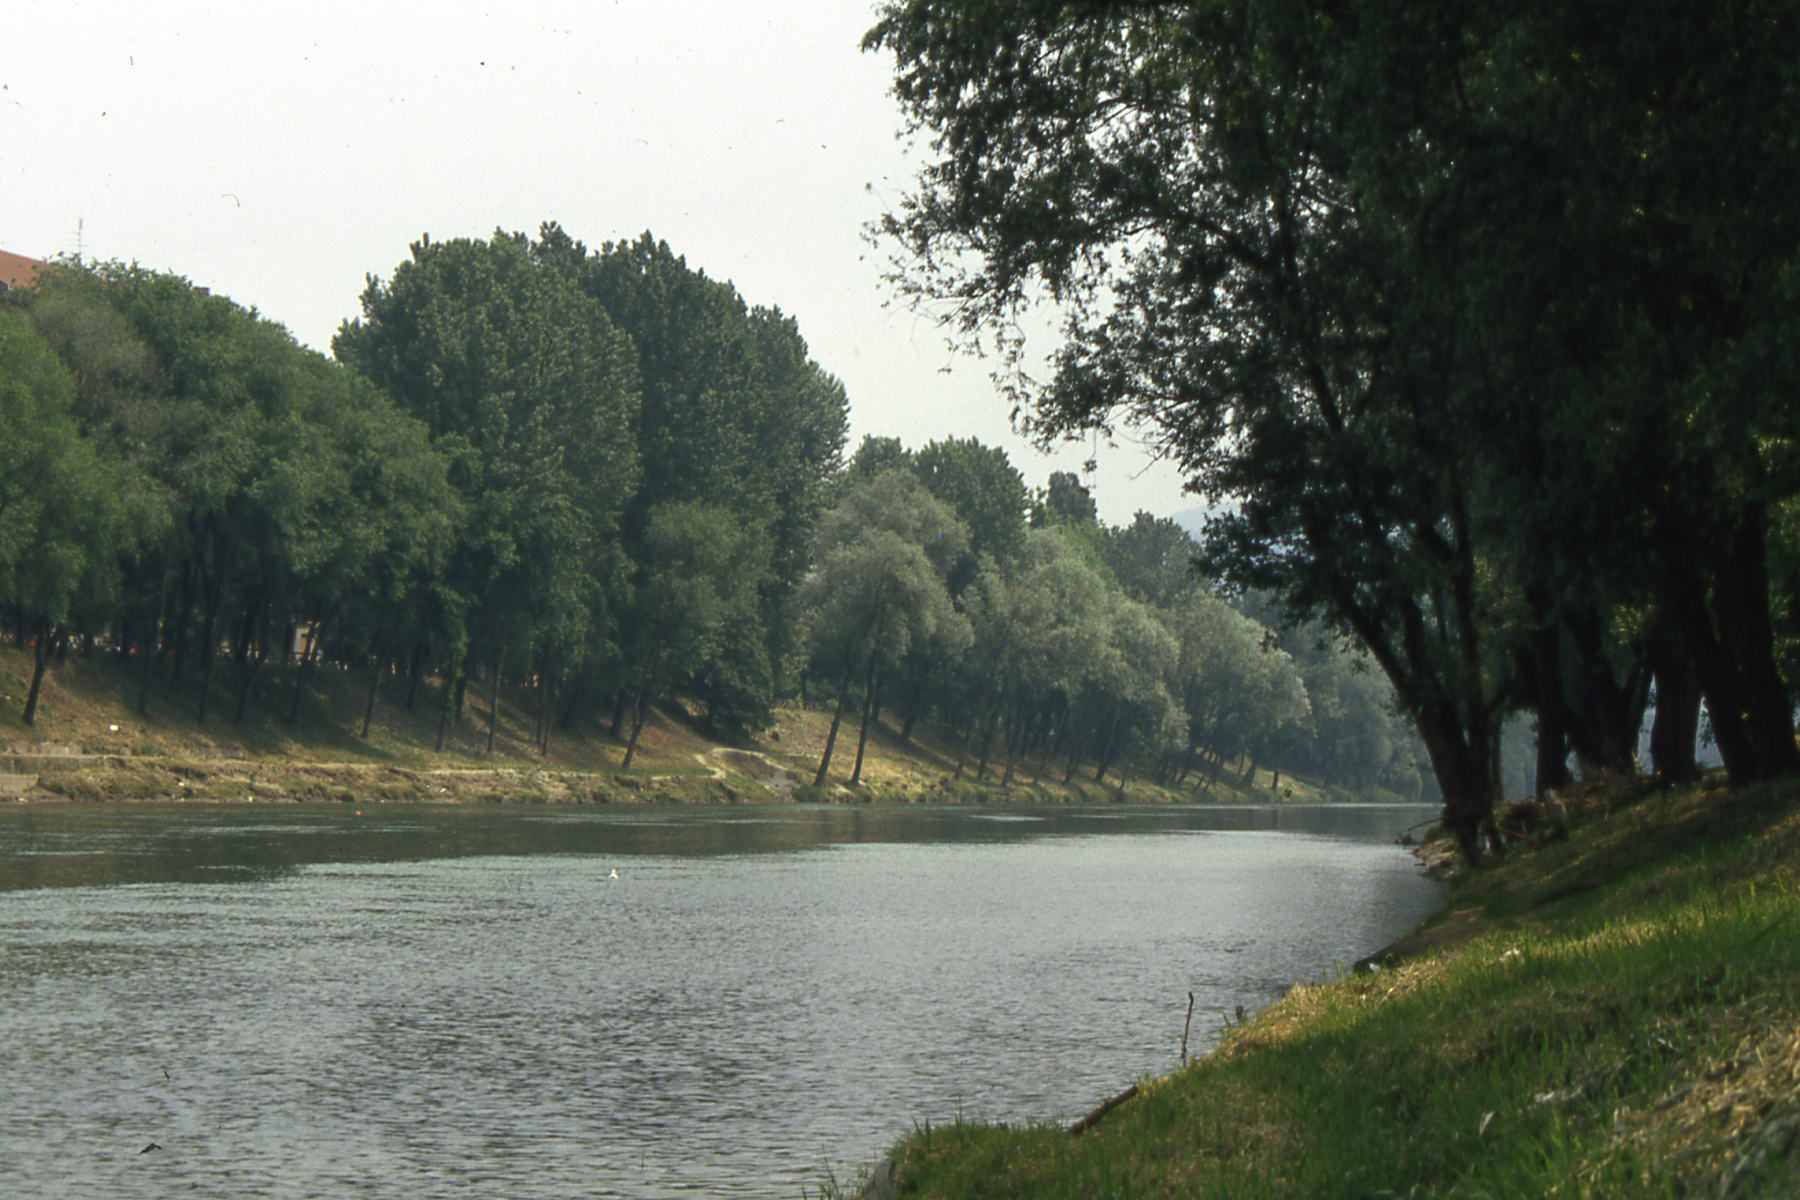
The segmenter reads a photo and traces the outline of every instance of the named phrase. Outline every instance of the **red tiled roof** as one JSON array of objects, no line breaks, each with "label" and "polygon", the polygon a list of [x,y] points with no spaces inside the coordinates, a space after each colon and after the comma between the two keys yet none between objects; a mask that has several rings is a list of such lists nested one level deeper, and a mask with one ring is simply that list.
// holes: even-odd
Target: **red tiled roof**
[{"label": "red tiled roof", "polygon": [[0,250],[0,287],[29,287],[34,283],[39,272],[46,264],[38,260]]}]

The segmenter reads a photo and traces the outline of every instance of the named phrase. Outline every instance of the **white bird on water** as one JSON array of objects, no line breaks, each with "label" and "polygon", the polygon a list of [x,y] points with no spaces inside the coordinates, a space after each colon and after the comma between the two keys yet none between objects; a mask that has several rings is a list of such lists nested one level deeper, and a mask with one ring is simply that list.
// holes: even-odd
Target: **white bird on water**
[{"label": "white bird on water", "polygon": [[620,878],[618,870],[615,866],[610,872],[609,879],[613,880],[617,880]]}]

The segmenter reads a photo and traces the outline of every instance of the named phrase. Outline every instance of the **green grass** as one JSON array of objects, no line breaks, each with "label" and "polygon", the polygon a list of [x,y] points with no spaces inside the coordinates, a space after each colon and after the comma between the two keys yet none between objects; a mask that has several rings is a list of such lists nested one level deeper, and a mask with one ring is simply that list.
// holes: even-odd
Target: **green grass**
[{"label": "green grass", "polygon": [[[1799,788],[1791,785],[1737,795],[1715,790],[1594,797],[1570,837],[1458,882],[1450,910],[1414,940],[1415,956],[1321,986],[1298,988],[1188,1069],[1155,1081],[1079,1138],[1058,1127],[1003,1128],[966,1124],[917,1130],[895,1148],[900,1196],[983,1197],[1644,1197],[1800,1195],[1800,842]],[[1746,1151],[1775,1148],[1760,1174],[1736,1170]]]}]

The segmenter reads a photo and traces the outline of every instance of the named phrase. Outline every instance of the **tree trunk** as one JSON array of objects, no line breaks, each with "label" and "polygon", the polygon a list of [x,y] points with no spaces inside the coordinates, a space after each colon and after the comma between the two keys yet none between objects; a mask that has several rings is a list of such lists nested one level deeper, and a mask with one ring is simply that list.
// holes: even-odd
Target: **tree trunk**
[{"label": "tree trunk", "polygon": [[486,746],[486,754],[491,757],[494,751],[497,728],[497,716],[505,647],[504,638],[497,641],[493,674],[490,686],[490,707]]},{"label": "tree trunk", "polygon": [[169,684],[172,689],[179,688],[184,675],[189,627],[192,621],[193,607],[193,584],[195,572],[192,556],[183,561],[179,599],[173,619],[173,652]]},{"label": "tree trunk", "polygon": [[462,675],[462,654],[453,654],[449,667],[449,673],[445,680],[445,686],[440,707],[440,717],[437,728],[435,750],[441,753],[444,747],[448,728],[454,710],[458,684]]},{"label": "tree trunk", "polygon": [[1567,763],[1567,743],[1559,713],[1542,709],[1537,716],[1536,752],[1535,767],[1536,776],[1534,792],[1538,799],[1543,799],[1553,791],[1567,787],[1572,779]]},{"label": "tree trunk", "polygon": [[621,685],[614,690],[614,699],[610,725],[610,736],[616,739],[620,737],[623,731],[624,719],[629,696],[627,689]]},{"label": "tree trunk", "polygon": [[1650,743],[1652,761],[1657,776],[1669,783],[1687,783],[1699,777],[1696,749],[1701,702],[1698,675],[1681,642],[1667,630],[1659,629],[1652,632],[1649,642],[1649,654],[1655,681],[1656,700]]},{"label": "tree trunk", "polygon": [[380,679],[385,667],[384,656],[376,653],[369,683],[360,733],[361,739],[366,741],[368,737],[374,708],[376,703]]},{"label": "tree trunk", "polygon": [[158,590],[155,612],[142,648],[144,661],[141,667],[137,710],[140,716],[147,716],[150,690],[154,675],[154,664],[158,655],[161,630],[165,615],[167,584],[167,571],[159,564],[157,568],[158,578]]},{"label": "tree trunk", "polygon": [[585,699],[592,686],[592,662],[583,658],[576,670],[563,677],[564,688],[556,722],[558,729],[569,731],[574,730],[576,717],[585,706]]},{"label": "tree trunk", "polygon": [[1015,703],[1007,707],[1003,727],[1003,744],[1007,755],[1000,785],[1004,789],[1009,789],[1013,782],[1022,723],[1019,713],[1019,704]]},{"label": "tree trunk", "polygon": [[546,650],[546,668],[541,681],[542,692],[540,696],[541,716],[541,729],[538,749],[541,756],[547,758],[552,734],[554,705],[556,682],[560,675],[551,669],[552,663],[550,652]]},{"label": "tree trunk", "polygon": [[1479,866],[1483,858],[1483,838],[1493,827],[1496,774],[1493,761],[1497,748],[1484,723],[1478,720],[1463,723],[1449,701],[1440,701],[1414,717],[1444,796],[1444,824],[1456,839],[1464,857],[1471,866]]},{"label": "tree trunk", "polygon": [[1793,705],[1776,665],[1767,568],[1767,505],[1758,502],[1745,505],[1729,543],[1718,547],[1714,578],[1714,601],[1720,638],[1739,683],[1744,725],[1754,747],[1754,766],[1757,780],[1772,779],[1800,768],[1800,752],[1794,740]]},{"label": "tree trunk", "polygon": [[1097,750],[1098,763],[1094,778],[1096,783],[1103,781],[1104,775],[1116,757],[1123,724],[1123,714],[1118,714],[1106,725],[1102,727],[1102,733]]},{"label": "tree trunk", "polygon": [[425,656],[428,644],[425,639],[418,639],[414,644],[408,667],[408,687],[405,705],[406,711],[411,713],[416,711],[416,699],[423,673]]},{"label": "tree trunk", "polygon": [[648,703],[649,682],[647,677],[640,682],[632,709],[632,724],[622,768],[628,769],[634,759],[642,729],[645,723]]},{"label": "tree trunk", "polygon": [[982,731],[980,752],[976,778],[978,782],[985,781],[989,766],[995,730],[1003,706],[1003,702],[997,702],[981,724]]},{"label": "tree trunk", "polygon": [[1763,503],[1746,503],[1729,530],[1702,546],[1691,546],[1678,536],[1663,545],[1667,573],[1663,596],[1696,672],[1715,736],[1733,787],[1775,778],[1800,766],[1793,735],[1791,704],[1774,662],[1773,627],[1769,611],[1766,547],[1767,512]]},{"label": "tree trunk", "polygon": [[267,644],[263,641],[257,641],[254,652],[240,669],[240,683],[233,721],[234,725],[241,725],[247,712],[254,684],[267,657]]},{"label": "tree trunk", "polygon": [[256,601],[247,608],[245,620],[237,640],[234,653],[238,664],[239,678],[238,696],[233,721],[234,725],[241,725],[246,714],[252,687],[262,664],[268,656],[266,630],[261,638],[257,636],[257,627],[266,607],[264,595],[260,590]]},{"label": "tree trunk", "polygon": [[544,690],[548,664],[548,652],[546,648],[537,673],[534,690],[535,706],[531,737],[531,745],[534,750],[541,745],[547,710],[544,701]]},{"label": "tree trunk", "polygon": [[830,763],[843,716],[847,705],[849,689],[853,671],[847,664],[840,685],[837,705],[813,784],[815,788],[823,786],[827,778]]},{"label": "tree trunk", "polygon": [[33,672],[23,713],[23,724],[33,726],[40,696],[41,687],[47,668],[49,657],[49,644],[52,634],[52,625],[48,622],[39,622],[34,650]]},{"label": "tree trunk", "polygon": [[294,681],[286,723],[291,727],[297,723],[301,700],[303,682],[310,671],[318,648],[319,634],[323,624],[323,620],[312,623],[309,627],[303,653],[295,670]]},{"label": "tree trunk", "polygon": [[1648,680],[1641,661],[1632,663],[1623,681],[1616,678],[1605,641],[1603,615],[1592,603],[1571,608],[1565,603],[1563,622],[1569,632],[1580,701],[1565,714],[1565,727],[1584,765],[1584,773],[1606,772],[1629,776],[1635,773],[1637,733],[1641,725]]},{"label": "tree trunk", "polygon": [[206,611],[203,623],[201,653],[202,668],[196,718],[198,724],[205,725],[215,656],[216,620],[221,598],[222,580],[207,588],[208,594]]},{"label": "tree trunk", "polygon": [[879,721],[881,678],[875,669],[872,656],[870,676],[867,682],[867,695],[863,711],[853,772],[849,781],[851,787],[859,786],[865,751],[870,725]]}]

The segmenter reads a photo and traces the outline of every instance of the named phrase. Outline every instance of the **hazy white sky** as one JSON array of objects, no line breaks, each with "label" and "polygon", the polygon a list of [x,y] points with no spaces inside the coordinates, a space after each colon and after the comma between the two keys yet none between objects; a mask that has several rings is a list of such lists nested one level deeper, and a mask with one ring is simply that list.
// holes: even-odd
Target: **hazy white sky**
[{"label": "hazy white sky", "polygon": [[[75,251],[176,272],[284,323],[300,341],[325,351],[339,322],[355,313],[365,274],[388,275],[417,237],[485,236],[497,227],[530,232],[552,218],[590,246],[651,231],[712,277],[730,279],[751,303],[777,305],[796,317],[815,358],[845,381],[852,402],[852,445],[867,433],[898,436],[912,446],[952,433],[1006,446],[1030,485],[1041,485],[1052,469],[1077,469],[1093,449],[1085,444],[1048,460],[1013,435],[982,363],[953,357],[930,321],[891,305],[878,277],[885,257],[863,243],[861,228],[899,195],[910,174],[888,85],[891,59],[858,51],[873,8],[861,0],[546,0],[404,4],[378,0],[12,0],[0,35],[0,248],[40,258]],[[1094,485],[1104,518],[1117,524],[1142,507],[1163,516],[1199,503],[1181,493],[1177,473],[1124,444],[1101,453]]]}]

